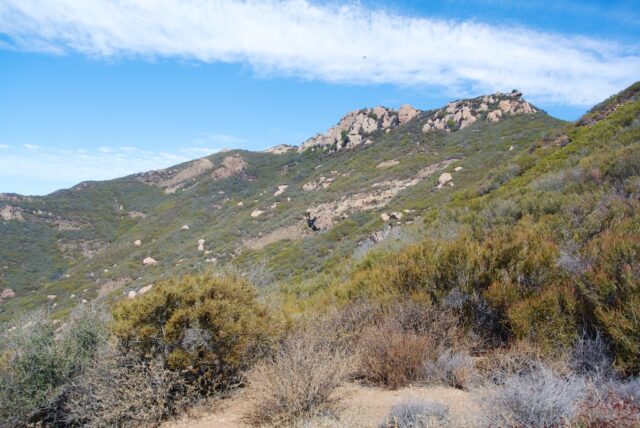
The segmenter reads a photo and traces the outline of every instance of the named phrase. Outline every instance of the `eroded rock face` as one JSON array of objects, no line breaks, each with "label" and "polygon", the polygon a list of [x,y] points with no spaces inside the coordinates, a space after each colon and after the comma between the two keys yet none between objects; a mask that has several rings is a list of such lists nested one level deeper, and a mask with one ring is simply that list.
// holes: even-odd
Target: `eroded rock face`
[{"label": "eroded rock face", "polygon": [[473,99],[454,102],[449,104],[444,108],[437,111],[428,118],[421,130],[425,133],[432,131],[443,130],[448,132],[466,128],[481,119],[485,119],[491,122],[497,122],[501,120],[504,115],[519,115],[536,113],[537,111],[533,106],[521,98],[522,93],[517,90],[509,94],[498,93],[484,96]]},{"label": "eroded rock face", "polygon": [[[398,112],[379,106],[373,108],[369,108],[348,113],[338,124],[331,128],[326,133],[316,135],[305,142],[297,149],[301,152],[310,149],[327,149],[327,148],[339,150],[345,148],[351,148],[369,141],[366,137],[379,130],[387,130],[399,125],[401,123]],[[403,106],[403,120],[407,121],[414,117],[418,112],[410,106]]]},{"label": "eroded rock face", "polygon": [[239,156],[228,156],[223,159],[222,163],[211,175],[214,180],[222,180],[230,177],[240,172],[245,169],[248,164]]}]

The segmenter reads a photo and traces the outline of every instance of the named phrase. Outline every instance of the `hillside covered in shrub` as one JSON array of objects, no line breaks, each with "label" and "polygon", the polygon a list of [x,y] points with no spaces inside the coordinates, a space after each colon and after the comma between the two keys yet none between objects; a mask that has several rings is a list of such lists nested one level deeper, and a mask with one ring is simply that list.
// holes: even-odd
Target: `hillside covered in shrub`
[{"label": "hillside covered in shrub", "polygon": [[[258,426],[352,426],[340,403],[346,383],[387,390],[434,385],[466,392],[476,411],[465,421],[443,404],[416,399],[395,404],[379,427],[446,426],[575,427],[632,426],[640,425],[640,228],[640,83],[597,105],[575,125],[560,122],[539,111],[488,118],[489,111],[472,122],[460,115],[454,126],[431,129],[465,106],[477,115],[483,100],[453,103],[437,112],[418,112],[401,124],[370,131],[371,144],[357,144],[336,132],[312,140],[311,149],[278,153],[225,153],[185,169],[152,173],[115,182],[83,185],[94,190],[127,183],[148,197],[132,197],[144,216],[121,218],[105,227],[104,234],[114,233],[110,246],[84,261],[77,259],[59,277],[7,301],[6,315],[40,305],[40,294],[58,293],[48,304],[50,310],[5,324],[0,347],[0,419],[5,425],[92,426],[156,426],[196,405],[240,392],[245,402],[242,424]],[[23,219],[5,221],[4,228],[50,227],[28,217],[25,206],[52,201],[11,202]],[[152,287],[136,288],[106,274],[134,276],[137,286],[153,281]],[[61,290],[77,295],[63,305]],[[514,92],[494,104],[521,96]],[[154,259],[142,266],[143,255]]]}]

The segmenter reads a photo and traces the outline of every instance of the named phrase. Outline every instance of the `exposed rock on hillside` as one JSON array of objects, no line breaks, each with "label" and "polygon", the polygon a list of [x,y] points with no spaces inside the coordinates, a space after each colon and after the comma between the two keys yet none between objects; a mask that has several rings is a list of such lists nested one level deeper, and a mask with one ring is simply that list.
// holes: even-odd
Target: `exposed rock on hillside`
[{"label": "exposed rock on hillside", "polygon": [[401,106],[398,112],[398,116],[400,125],[404,125],[419,114],[419,111],[415,109],[410,105],[408,104],[404,104],[406,105]]},{"label": "exposed rock on hillside", "polygon": [[[334,148],[337,150],[344,148],[351,148],[367,142],[366,137],[377,131],[382,130],[390,129],[397,126],[401,123],[398,113],[392,110],[378,106],[379,107],[369,108],[348,113],[338,124],[331,128],[324,134],[319,134],[311,138],[302,144],[298,150],[301,152],[309,149],[324,148]],[[418,113],[410,105],[403,106],[402,117],[405,122],[414,117]]]},{"label": "exposed rock on hillside", "polygon": [[15,293],[12,289],[8,288],[4,288],[0,294],[0,303],[2,300],[6,300],[15,297],[16,294]]},{"label": "exposed rock on hillside", "polygon": [[310,234],[309,229],[302,224],[293,225],[277,229],[263,236],[249,240],[250,241],[245,242],[245,246],[253,250],[259,250],[273,243],[285,240],[295,240],[304,238]]},{"label": "exposed rock on hillside", "polygon": [[215,180],[222,180],[230,177],[240,172],[246,168],[247,164],[241,157],[237,156],[230,156],[224,158],[221,165],[212,173],[212,178]]},{"label": "exposed rock on hillside", "polygon": [[5,221],[15,220],[20,221],[24,221],[24,217],[22,216],[22,212],[20,208],[15,207],[7,205],[0,209],[0,218]]},{"label": "exposed rock on hillside", "polygon": [[178,167],[146,172],[135,176],[138,180],[150,185],[160,187],[165,189],[165,193],[171,194],[184,187],[191,181],[214,167],[213,163],[207,158],[201,158],[190,163],[185,167],[180,168]]},{"label": "exposed rock on hillside", "polygon": [[[457,161],[457,159],[449,159],[434,165],[430,165],[420,170],[414,177],[406,179],[397,179],[374,183],[371,191],[358,193],[348,196],[344,196],[336,201],[323,203],[309,208],[307,211],[310,218],[315,219],[314,224],[317,228],[322,230],[331,228],[335,223],[337,219],[348,218],[350,213],[360,211],[368,211],[384,207],[398,194],[405,189],[416,185],[425,179],[431,176],[437,171],[445,168],[452,163]],[[399,219],[402,215],[394,217]],[[388,216],[389,220],[393,216]]]},{"label": "exposed rock on hillside", "polygon": [[277,155],[286,153],[286,152],[294,150],[297,150],[297,146],[290,145],[284,144],[280,144],[266,149],[263,151],[267,153],[277,154]]},{"label": "exposed rock on hillside", "polygon": [[145,257],[147,258],[143,259],[143,265],[145,266],[149,266],[156,265],[158,262],[154,259],[151,257]]},{"label": "exposed rock on hillside", "polygon": [[436,130],[454,131],[468,127],[479,119],[485,119],[491,122],[497,122],[501,120],[503,116],[507,114],[512,115],[532,114],[538,111],[526,101],[522,99],[522,92],[516,91],[509,94],[498,93],[467,100],[453,102],[429,116],[422,130],[425,133]]}]

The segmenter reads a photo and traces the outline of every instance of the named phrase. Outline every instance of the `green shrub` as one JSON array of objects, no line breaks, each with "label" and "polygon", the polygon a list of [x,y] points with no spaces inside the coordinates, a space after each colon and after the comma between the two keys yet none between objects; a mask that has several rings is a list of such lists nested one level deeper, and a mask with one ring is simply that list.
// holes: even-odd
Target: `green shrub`
[{"label": "green shrub", "polygon": [[188,275],[160,283],[149,292],[135,299],[121,302],[114,309],[114,333],[121,340],[124,347],[141,355],[161,358],[170,369],[188,372],[197,383],[203,393],[240,383],[240,373],[269,346],[278,328],[276,321],[270,316],[266,307],[258,302],[255,288],[243,278],[235,274],[220,276],[207,273],[199,275]]}]

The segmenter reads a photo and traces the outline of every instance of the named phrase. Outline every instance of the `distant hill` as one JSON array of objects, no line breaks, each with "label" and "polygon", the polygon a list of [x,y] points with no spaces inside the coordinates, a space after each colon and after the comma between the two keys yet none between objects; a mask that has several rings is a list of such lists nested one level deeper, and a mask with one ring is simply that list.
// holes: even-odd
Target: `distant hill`
[{"label": "distant hill", "polygon": [[469,193],[488,191],[502,184],[518,167],[517,160],[540,142],[559,146],[569,123],[554,118],[524,100],[518,91],[453,102],[432,111],[419,111],[407,105],[397,111],[379,106],[349,113],[333,127],[297,146],[278,146],[264,152],[232,150],[171,167],[103,182],[88,182],[38,198],[8,194],[0,195],[0,289],[11,289],[0,304],[0,319],[7,319],[20,310],[48,305],[62,312],[80,300],[126,297],[164,277],[231,264],[244,271],[261,269],[260,282],[272,284],[285,278],[289,284],[300,283],[320,272],[328,272],[391,235],[419,229],[425,217],[434,215],[446,204]]}]

